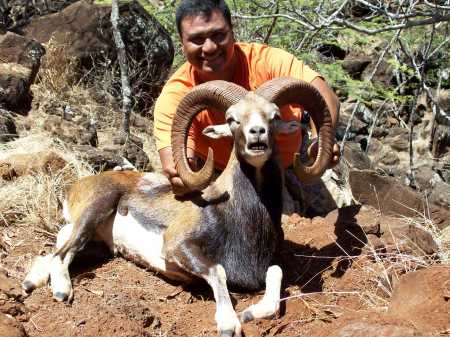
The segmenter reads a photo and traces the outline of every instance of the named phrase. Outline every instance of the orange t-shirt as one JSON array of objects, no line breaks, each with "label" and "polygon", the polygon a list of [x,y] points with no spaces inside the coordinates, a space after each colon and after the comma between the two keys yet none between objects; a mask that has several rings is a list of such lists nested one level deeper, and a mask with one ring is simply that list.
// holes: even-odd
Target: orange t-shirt
[{"label": "orange t-shirt", "polygon": [[[235,43],[235,55],[238,59],[236,70],[232,81],[248,90],[254,90],[266,81],[276,77],[289,76],[309,82],[320,75],[305,65],[291,54],[283,50],[256,43]],[[192,87],[199,84],[196,80],[195,70],[187,61],[168,80],[155,104],[154,115],[154,134],[158,150],[171,146],[171,124],[179,102]],[[210,139],[202,134],[202,130],[209,125],[225,123],[224,113],[213,113],[209,110],[204,110],[198,114],[192,123],[187,146],[202,158],[206,158],[209,146],[214,150],[215,167],[219,169],[224,169],[228,160],[232,147],[231,139]],[[293,153],[298,152],[301,142],[301,132],[289,135],[278,135],[276,139],[278,151],[285,167],[291,165],[293,160]],[[288,106],[281,109],[282,120],[299,120],[301,116],[301,109]]]}]

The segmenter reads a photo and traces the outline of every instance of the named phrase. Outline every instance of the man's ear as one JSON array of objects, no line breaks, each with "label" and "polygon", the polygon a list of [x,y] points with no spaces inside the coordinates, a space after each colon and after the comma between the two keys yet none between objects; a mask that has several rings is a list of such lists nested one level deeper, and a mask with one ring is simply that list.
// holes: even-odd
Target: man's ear
[{"label": "man's ear", "polygon": [[228,125],[229,124],[221,124],[219,125],[215,125],[207,126],[207,127],[203,129],[202,133],[206,136],[213,139],[217,139],[225,137],[231,137],[232,135],[231,131]]},{"label": "man's ear", "polygon": [[297,132],[301,127],[301,123],[298,121],[292,120],[294,121],[273,120],[274,125],[274,129],[276,133],[283,134],[289,134]]}]

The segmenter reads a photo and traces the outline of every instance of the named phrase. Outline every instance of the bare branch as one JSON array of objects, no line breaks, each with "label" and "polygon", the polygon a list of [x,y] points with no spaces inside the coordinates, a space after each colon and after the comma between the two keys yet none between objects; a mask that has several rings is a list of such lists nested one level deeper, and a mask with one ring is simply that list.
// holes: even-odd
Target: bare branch
[{"label": "bare branch", "polygon": [[[337,10],[327,17],[322,16],[319,12],[314,13],[318,18],[318,23],[313,22],[294,9],[291,10],[296,16],[283,13],[279,13],[258,15],[251,15],[233,14],[235,18],[254,20],[265,19],[282,18],[298,24],[310,31],[314,31],[324,28],[337,29],[348,28],[364,34],[373,35],[383,32],[429,25],[444,22],[450,22],[450,14],[434,13],[411,12],[411,9],[416,5],[412,3],[406,14],[383,12],[377,7],[377,9],[382,14],[387,16],[391,20],[392,24],[379,28],[373,29],[369,29],[343,18],[338,17],[349,1],[350,0],[344,0]],[[419,16],[425,16],[426,18],[419,20],[406,20],[406,19]],[[395,25],[392,21],[400,19],[404,21]]]},{"label": "bare branch", "polygon": [[280,13],[278,14],[274,14],[260,15],[256,16],[246,15],[234,14],[233,17],[243,19],[257,20],[261,19],[274,18],[284,18],[294,22],[312,31],[316,29],[318,29],[318,27],[309,24],[301,20],[289,15]]},{"label": "bare branch", "polygon": [[[268,44],[270,37],[276,24],[278,18],[274,17],[271,24],[263,41],[266,44]],[[279,4],[277,0],[276,5],[275,14],[278,14],[279,12]]]},{"label": "bare branch", "polygon": [[450,10],[450,6],[447,6],[439,5],[435,3],[430,3],[429,1],[425,0],[424,0],[424,4],[430,7],[435,8],[441,9]]},{"label": "bare branch", "polygon": [[436,14],[431,17],[426,19],[413,21],[408,21],[404,23],[388,26],[376,29],[367,29],[363,27],[357,25],[347,20],[336,18],[334,22],[339,25],[365,34],[372,35],[377,34],[383,32],[396,30],[401,29],[406,29],[414,27],[434,24],[442,22],[450,22],[450,14],[446,15]]}]

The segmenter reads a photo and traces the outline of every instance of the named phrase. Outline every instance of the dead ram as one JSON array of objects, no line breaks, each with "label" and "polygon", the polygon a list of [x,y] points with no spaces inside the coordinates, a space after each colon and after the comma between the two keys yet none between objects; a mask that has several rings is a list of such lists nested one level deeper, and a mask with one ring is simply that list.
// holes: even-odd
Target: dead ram
[{"label": "dead ram", "polygon": [[[319,127],[320,143],[318,157],[311,167],[303,166],[296,155],[295,170],[302,181],[314,180],[322,174],[331,155],[332,139],[331,117],[320,94],[309,84],[289,78],[278,78],[266,83],[254,92],[248,92],[244,88],[228,82],[214,81],[197,86],[184,97],[174,118],[172,134],[173,155],[181,180],[194,191],[201,191],[183,199],[174,196],[166,179],[160,175],[134,172],[106,172],[83,178],[72,186],[65,201],[64,213],[68,223],[58,233],[55,253],[36,259],[22,286],[28,292],[47,283],[50,278],[53,297],[59,301],[71,300],[73,292],[68,268],[74,257],[90,240],[103,240],[114,254],[118,253],[140,264],[157,271],[173,280],[192,281],[199,277],[207,281],[215,295],[217,329],[221,336],[241,335],[241,323],[253,319],[269,317],[278,311],[282,273],[274,258],[283,239],[281,224],[283,171],[277,159],[274,134],[299,131],[298,121],[282,121],[279,108],[287,103],[300,104],[310,112],[315,125]],[[185,146],[189,127],[195,115],[207,107],[225,112],[226,124],[206,127],[202,134],[213,138],[232,137],[234,146],[226,168],[213,183],[213,152],[211,148],[205,165],[199,172],[193,172],[188,165]],[[265,284],[266,292],[262,300],[237,315],[233,308],[227,287],[251,290],[261,289]]]}]

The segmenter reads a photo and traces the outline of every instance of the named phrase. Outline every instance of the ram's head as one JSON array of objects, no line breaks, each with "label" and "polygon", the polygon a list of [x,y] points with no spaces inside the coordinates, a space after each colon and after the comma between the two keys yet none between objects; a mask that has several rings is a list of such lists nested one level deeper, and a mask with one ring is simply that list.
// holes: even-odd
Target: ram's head
[{"label": "ram's head", "polygon": [[319,148],[317,158],[311,166],[306,166],[301,162],[299,153],[294,155],[294,171],[300,180],[306,183],[316,180],[323,174],[331,158],[334,134],[331,123],[331,117],[324,99],[313,86],[305,82],[291,78],[280,77],[267,82],[254,92],[249,92],[245,89],[233,83],[222,81],[212,81],[197,86],[188,93],[180,103],[173,121],[172,132],[172,145],[174,161],[179,174],[186,186],[193,190],[201,190],[207,187],[212,180],[214,169],[212,148],[210,149],[204,166],[199,172],[193,172],[189,167],[186,155],[187,134],[193,119],[200,111],[209,108],[225,113],[226,124],[208,126],[202,133],[212,138],[233,137],[235,155],[239,160],[243,160],[254,166],[262,166],[271,155],[275,144],[273,135],[278,132],[288,133],[296,131],[300,124],[296,121],[282,121],[279,108],[288,104],[298,104],[309,112],[319,134]]}]

